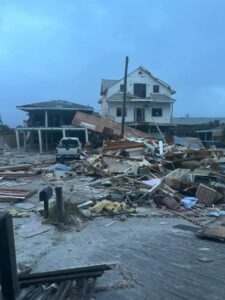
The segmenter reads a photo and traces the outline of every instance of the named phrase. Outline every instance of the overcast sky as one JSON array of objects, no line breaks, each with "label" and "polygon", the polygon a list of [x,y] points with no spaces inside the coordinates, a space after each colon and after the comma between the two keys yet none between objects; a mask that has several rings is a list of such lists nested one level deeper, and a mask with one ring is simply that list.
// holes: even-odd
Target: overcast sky
[{"label": "overcast sky", "polygon": [[129,56],[129,72],[141,65],[158,77],[172,86],[177,92],[174,96],[176,100],[174,111],[174,116],[183,116],[187,114],[194,116],[225,117],[225,111],[225,7],[225,0],[97,0],[81,1],[71,0],[40,0],[36,1],[26,0],[0,0],[0,113],[4,122],[12,126],[19,125],[26,116],[24,112],[20,112],[16,109],[16,105],[56,99],[62,99],[92,106],[99,112],[98,102],[101,78],[118,79],[123,76],[125,55]]}]

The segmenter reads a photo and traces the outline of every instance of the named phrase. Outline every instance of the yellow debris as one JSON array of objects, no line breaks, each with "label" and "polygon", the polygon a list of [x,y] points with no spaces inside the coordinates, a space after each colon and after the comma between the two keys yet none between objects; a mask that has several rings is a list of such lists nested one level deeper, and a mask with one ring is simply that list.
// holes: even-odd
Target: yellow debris
[{"label": "yellow debris", "polygon": [[19,218],[24,218],[29,217],[29,214],[27,212],[23,212],[15,210],[10,210],[9,212],[12,217]]},{"label": "yellow debris", "polygon": [[99,202],[94,206],[90,208],[90,211],[93,213],[99,214],[100,213],[104,210],[109,212],[113,212],[117,213],[123,211],[133,212],[135,210],[133,209],[127,209],[127,205],[123,202],[123,203],[108,201],[110,200],[103,200]]}]

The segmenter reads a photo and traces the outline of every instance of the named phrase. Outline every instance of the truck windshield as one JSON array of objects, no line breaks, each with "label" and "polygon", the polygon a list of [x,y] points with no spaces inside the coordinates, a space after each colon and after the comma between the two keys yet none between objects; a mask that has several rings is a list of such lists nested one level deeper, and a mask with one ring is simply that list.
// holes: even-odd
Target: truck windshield
[{"label": "truck windshield", "polygon": [[62,142],[61,140],[60,147],[63,148],[74,148],[78,147],[78,141],[76,140],[63,140]]}]

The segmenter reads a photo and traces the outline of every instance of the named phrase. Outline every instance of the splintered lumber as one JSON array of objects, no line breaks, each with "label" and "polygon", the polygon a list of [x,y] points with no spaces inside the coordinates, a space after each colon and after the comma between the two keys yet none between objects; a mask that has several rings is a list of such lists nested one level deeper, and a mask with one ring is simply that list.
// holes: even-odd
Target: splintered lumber
[{"label": "splintered lumber", "polygon": [[24,172],[19,171],[15,172],[0,172],[0,177],[7,178],[18,178],[29,177],[33,176],[31,177],[37,177],[41,175],[39,175],[34,173],[28,172]]},{"label": "splintered lumber", "polygon": [[122,177],[126,177],[125,175],[130,169],[129,167],[125,174],[122,174],[110,177],[103,179],[98,180],[87,183],[78,187],[79,188],[86,187],[84,186],[89,186],[104,182],[105,181],[106,181],[117,178]]},{"label": "splintered lumber", "polygon": [[26,190],[20,189],[22,190],[14,189],[0,189],[0,202],[7,202],[12,201],[23,200],[31,196],[37,192],[37,190]]},{"label": "splintered lumber", "polygon": [[200,221],[194,220],[194,219],[190,217],[185,215],[182,213],[169,209],[168,209],[170,212],[182,218],[191,222],[196,225],[201,226],[199,227],[203,227],[203,225]]},{"label": "splintered lumber", "polygon": [[30,169],[32,166],[32,164],[20,164],[16,165],[10,165],[2,166],[0,167],[0,171],[6,171],[4,170],[11,171],[26,170]]},{"label": "splintered lumber", "polygon": [[[177,192],[165,184],[163,181],[163,178],[160,178],[162,181],[161,183],[153,187],[149,192],[151,194],[157,190],[159,189],[165,194],[173,197],[179,200],[182,198],[181,196],[177,194]],[[136,179],[131,178],[126,176],[123,177],[129,180],[137,183],[141,185],[145,185],[143,186],[148,187],[150,186],[145,183]],[[155,179],[158,179],[156,178],[158,177],[154,176]]]},{"label": "splintered lumber", "polygon": [[197,236],[203,238],[215,239],[225,242],[225,229],[224,224],[225,220],[225,216],[221,216],[209,223],[199,231],[197,232],[196,233]]},{"label": "splintered lumber", "polygon": [[[78,126],[85,127],[96,132],[103,133],[109,133],[112,135],[116,136],[120,136],[121,134],[121,124],[112,120],[108,118],[102,118],[92,115],[81,112],[77,112],[74,117],[72,121],[72,125]],[[150,139],[154,139],[148,134],[131,127],[129,127],[125,125],[125,136],[126,138],[131,137],[143,138]]]},{"label": "splintered lumber", "polygon": [[182,180],[189,172],[190,174],[190,170],[189,169],[185,169],[179,168],[171,172],[165,176],[165,181],[168,186],[169,186],[173,185],[173,181],[174,179],[178,180]]},{"label": "splintered lumber", "polygon": [[47,282],[50,283],[65,281],[70,280],[76,280],[82,278],[90,278],[99,277],[107,270],[111,270],[112,266],[109,264],[98,264],[100,265],[95,265],[84,267],[80,267],[72,269],[63,269],[55,271],[46,272],[21,275],[19,273],[18,277],[19,285],[22,287],[26,287],[35,284],[43,284]]},{"label": "splintered lumber", "polygon": [[116,150],[121,150],[123,149],[128,150],[126,149],[141,148],[143,149],[147,146],[143,143],[139,143],[126,140],[121,140],[121,139],[119,140],[115,140],[105,141],[103,149],[103,151]]},{"label": "splintered lumber", "polygon": [[144,160],[142,159],[134,158],[122,156],[111,155],[103,153],[103,157],[107,157],[116,159],[121,160],[125,160],[134,161],[141,162]]}]

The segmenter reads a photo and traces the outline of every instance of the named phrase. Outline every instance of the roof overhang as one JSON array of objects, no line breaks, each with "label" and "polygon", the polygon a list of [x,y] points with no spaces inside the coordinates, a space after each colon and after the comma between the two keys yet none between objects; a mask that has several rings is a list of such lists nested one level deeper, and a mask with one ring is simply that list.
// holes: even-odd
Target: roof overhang
[{"label": "roof overhang", "polygon": [[[135,102],[139,103],[137,102],[141,103],[139,102],[148,103],[173,103],[177,100],[171,99],[171,101],[158,100],[150,99],[127,99],[126,101],[127,103],[131,102]],[[111,102],[112,103],[116,102],[120,103],[124,101],[122,100],[107,100],[107,102]]]},{"label": "roof overhang", "polygon": [[94,109],[92,108],[61,108],[57,107],[53,108],[43,107],[30,107],[26,106],[28,107],[22,106],[16,106],[17,109],[29,112],[29,111],[48,110],[48,111],[51,110],[55,111],[59,110],[68,111],[94,111]]}]

